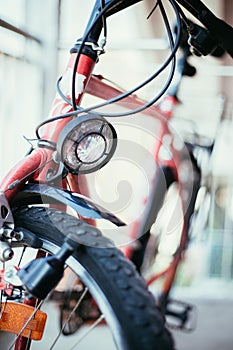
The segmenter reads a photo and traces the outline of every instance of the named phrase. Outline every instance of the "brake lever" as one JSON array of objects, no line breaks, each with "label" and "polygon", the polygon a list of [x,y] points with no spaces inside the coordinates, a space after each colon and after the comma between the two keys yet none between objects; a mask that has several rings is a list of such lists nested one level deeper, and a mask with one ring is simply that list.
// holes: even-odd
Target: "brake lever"
[{"label": "brake lever", "polygon": [[[189,44],[191,48],[191,52],[197,56],[206,56],[215,52],[218,47],[216,41],[212,36],[208,30],[194,23],[191,23],[191,25],[188,29],[189,34],[188,43]],[[223,52],[224,54],[224,49]]]}]

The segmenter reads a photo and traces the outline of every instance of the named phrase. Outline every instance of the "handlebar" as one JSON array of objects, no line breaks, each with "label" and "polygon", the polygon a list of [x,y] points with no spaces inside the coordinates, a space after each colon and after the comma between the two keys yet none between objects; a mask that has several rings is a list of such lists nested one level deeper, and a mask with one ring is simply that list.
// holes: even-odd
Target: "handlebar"
[{"label": "handlebar", "polygon": [[225,22],[218,18],[212,14],[208,13],[204,13],[206,14],[201,14],[200,18],[201,22],[205,25],[214,36],[217,40],[218,44],[224,49],[233,57],[233,28]]},{"label": "handlebar", "polygon": [[214,15],[206,6],[202,1],[198,0],[175,0],[179,3],[198,19],[205,27],[209,32],[209,40],[212,40],[215,44],[216,47],[219,46],[223,48],[232,58],[233,56],[233,28],[228,24]]},{"label": "handlebar", "polygon": [[[161,67],[147,79],[134,88],[110,100],[112,103],[124,98],[137,91],[143,87],[154,79],[170,65],[170,73],[168,78],[160,92],[146,104],[140,108],[133,110],[138,112],[153,105],[165,93],[172,81],[175,69],[175,57],[179,44],[182,18],[190,35],[189,41],[199,55],[205,55],[213,53],[219,46],[233,57],[233,44],[231,39],[233,36],[233,28],[229,25],[215,16],[200,0],[167,0],[173,8],[177,22],[178,33],[175,43],[171,32],[170,24],[163,5],[162,0],[158,0],[151,13],[156,9],[158,5],[163,18],[169,40],[171,52]],[[77,110],[76,95],[75,89],[76,73],[81,55],[88,56],[93,62],[97,62],[100,54],[104,52],[104,47],[106,43],[107,35],[106,17],[107,17],[143,0],[96,0],[90,17],[82,38],[77,41],[75,45],[71,50],[71,53],[77,53],[73,69],[72,82],[72,105],[74,110]],[[193,24],[186,16],[179,5],[179,3],[183,6],[198,19],[206,27],[204,28]],[[103,29],[103,40],[99,41],[102,31]]]},{"label": "handlebar", "polygon": [[[215,50],[219,46],[233,57],[233,28],[228,24],[214,15],[210,9],[200,0],[167,0],[175,5],[182,18],[182,11],[179,4],[183,7],[203,24],[205,28],[199,26],[192,23],[191,27],[187,26],[190,33],[190,43],[200,55],[207,55]],[[102,11],[105,18],[144,0],[96,0],[88,23],[84,35],[88,32],[88,40],[96,44],[98,41],[103,25],[103,21],[100,15],[98,20],[93,27],[93,23],[98,16]]]},{"label": "handlebar", "polygon": [[[196,74],[196,68],[190,64],[188,60],[192,53],[193,53],[199,56],[204,55],[210,54],[216,57],[222,57],[225,52],[222,48],[218,46],[216,48],[216,42],[210,34],[208,30],[196,24],[189,20],[188,29],[184,21],[182,21],[182,27],[180,39],[179,52],[180,53],[178,56],[174,78],[167,92],[167,95],[177,98],[177,95],[183,76],[187,76],[192,77]],[[174,29],[175,34],[177,34],[177,25]]]}]

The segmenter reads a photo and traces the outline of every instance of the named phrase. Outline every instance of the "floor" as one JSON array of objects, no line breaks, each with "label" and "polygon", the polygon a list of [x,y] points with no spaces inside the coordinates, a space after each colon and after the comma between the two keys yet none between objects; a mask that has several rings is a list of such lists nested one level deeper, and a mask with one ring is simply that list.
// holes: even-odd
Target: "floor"
[{"label": "floor", "polygon": [[[211,285],[208,294],[200,290],[193,292],[188,289],[180,291],[174,293],[174,297],[195,305],[196,311],[194,314],[194,321],[197,318],[196,328],[192,333],[187,333],[177,330],[172,330],[176,345],[176,350],[233,350],[233,298],[230,289],[226,287],[221,293],[214,293],[214,289]],[[51,348],[52,340],[52,336],[56,334],[58,321],[58,310],[56,306],[51,303],[49,316],[50,320],[47,332],[49,336],[45,343],[35,343],[32,348],[34,350],[46,350]],[[96,331],[97,338],[93,337],[93,344],[92,348],[99,350],[99,341],[104,339],[104,346],[101,345],[101,350],[111,350],[115,349],[112,342],[111,337],[105,326],[99,326]],[[90,350],[90,343],[86,344],[84,340],[78,347],[76,344],[80,335],[75,335],[59,341],[53,349],[58,350],[70,350],[74,349],[85,350]],[[0,350],[8,350],[4,343],[4,339],[0,336]]]},{"label": "floor", "polygon": [[233,350],[233,300],[225,299],[222,300],[218,299],[209,299],[203,298],[193,299],[187,298],[186,300],[191,302],[196,305],[198,318],[195,330],[191,333],[187,333],[179,331],[172,331],[176,342],[176,349],[179,350]]}]

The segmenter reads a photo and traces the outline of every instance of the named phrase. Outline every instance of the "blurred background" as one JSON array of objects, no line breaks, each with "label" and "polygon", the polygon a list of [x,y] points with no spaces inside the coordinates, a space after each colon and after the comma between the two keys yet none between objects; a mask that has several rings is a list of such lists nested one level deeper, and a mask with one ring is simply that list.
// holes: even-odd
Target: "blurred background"
[{"label": "blurred background", "polygon": [[[35,138],[34,130],[37,124],[48,115],[51,103],[56,92],[56,80],[64,71],[69,54],[69,50],[74,44],[76,39],[82,36],[87,20],[87,16],[94,2],[93,0],[7,0],[0,0],[0,153],[0,176],[3,177],[11,166],[23,157],[30,145],[24,137]],[[210,207],[207,217],[207,225],[199,230],[191,244],[178,278],[175,294],[197,298],[201,306],[206,305],[202,298],[209,298],[227,301],[224,305],[226,311],[231,302],[233,287],[233,240],[232,229],[233,215],[232,166],[230,162],[232,158],[232,112],[233,72],[232,59],[226,55],[220,59],[212,57],[191,57],[190,62],[198,69],[194,78],[184,78],[179,93],[180,104],[175,111],[176,119],[185,120],[184,125],[210,140],[217,135],[219,146],[214,155],[213,170],[209,175],[212,180]],[[107,54],[102,56],[95,70],[95,74],[101,74],[126,89],[130,89],[150,75],[160,66],[167,54],[167,40],[161,18],[155,13],[147,20],[148,15],[154,6],[155,0],[145,0],[135,6],[108,19],[108,40],[106,48]],[[233,0],[206,0],[205,4],[211,8],[217,15],[233,25]],[[162,76],[138,94],[144,99],[148,99],[158,92],[166,76]],[[227,122],[220,129],[218,123],[222,108],[223,95],[226,102],[224,112]],[[220,343],[216,349],[232,349]],[[91,181],[98,181],[98,177],[90,177]],[[130,125],[128,120],[120,126]],[[141,134],[141,143],[146,142]],[[171,24],[174,19],[171,12]],[[115,181],[111,178],[110,186]],[[128,183],[133,180],[127,177]],[[127,174],[132,170],[127,168]],[[171,9],[167,5],[169,14]],[[102,191],[106,190],[103,184]],[[206,346],[203,350],[210,349]],[[207,315],[208,311],[202,313]]]},{"label": "blurred background", "polygon": [[[74,44],[76,39],[82,36],[87,20],[87,16],[94,2],[93,0],[54,0],[38,2],[34,0],[0,0],[0,34],[1,96],[1,119],[5,126],[1,128],[1,142],[8,145],[8,154],[6,158],[1,147],[0,160],[0,171],[2,176],[6,168],[22,155],[22,135],[32,136],[33,127],[42,119],[47,116],[55,93],[55,84],[57,79],[64,71],[70,49]],[[147,20],[146,18],[154,6],[154,0],[146,0],[108,19],[108,40],[106,48],[107,54],[102,56],[95,72],[100,73],[127,89],[132,88],[150,74],[155,71],[167,55],[167,45],[164,26],[156,12]],[[176,114],[195,120],[198,131],[204,135],[213,136],[215,132],[218,118],[217,103],[217,97],[221,94],[225,95],[231,103],[232,96],[232,59],[226,55],[221,60],[211,57],[191,58],[190,62],[197,68],[198,73],[193,79],[184,78],[179,96],[182,103]],[[206,4],[219,16],[232,24],[232,0],[207,0]],[[159,78],[154,84],[140,92],[141,96],[148,99],[162,86]],[[18,143],[16,148],[7,143],[9,134]],[[171,15],[171,24],[174,19]]]}]

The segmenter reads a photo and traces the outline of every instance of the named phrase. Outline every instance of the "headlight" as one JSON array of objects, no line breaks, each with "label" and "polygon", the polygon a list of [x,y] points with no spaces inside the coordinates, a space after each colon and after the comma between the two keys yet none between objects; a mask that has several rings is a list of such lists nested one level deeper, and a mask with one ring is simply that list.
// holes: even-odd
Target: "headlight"
[{"label": "headlight", "polygon": [[117,135],[113,126],[105,119],[103,117],[89,114],[83,116],[77,117],[67,124],[59,136],[57,147],[58,153],[61,160],[71,173],[76,174],[80,174],[93,172],[104,166],[111,158],[115,151],[117,143]]}]

